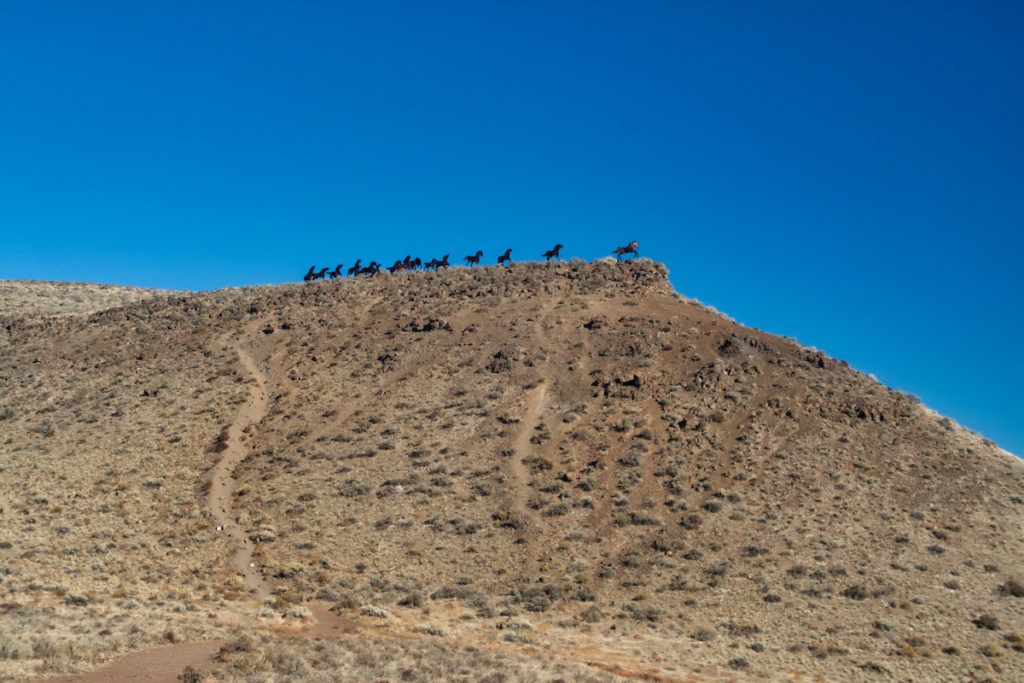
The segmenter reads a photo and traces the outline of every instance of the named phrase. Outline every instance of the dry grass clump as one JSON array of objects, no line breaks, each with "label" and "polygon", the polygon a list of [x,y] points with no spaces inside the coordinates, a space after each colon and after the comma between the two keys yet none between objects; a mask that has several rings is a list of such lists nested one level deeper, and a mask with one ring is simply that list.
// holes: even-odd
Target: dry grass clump
[{"label": "dry grass clump", "polygon": [[0,318],[26,316],[65,315],[91,313],[129,304],[147,298],[171,294],[171,291],[122,286],[82,283],[35,281],[0,280]]},{"label": "dry grass clump", "polygon": [[21,681],[32,677],[88,670],[121,654],[154,645],[224,636],[229,632],[221,623],[210,623],[208,616],[171,604],[142,604],[133,603],[88,609],[61,607],[45,607],[7,603],[0,605],[0,681]]},{"label": "dry grass clump", "polygon": [[429,640],[389,640],[372,637],[348,636],[319,641],[303,639],[285,639],[263,636],[256,640],[246,637],[223,646],[209,672],[222,681],[290,681],[387,680],[431,683],[435,681],[484,681],[494,683],[520,681],[577,681],[594,683],[627,680],[605,672],[552,657],[536,658],[505,651],[493,650],[436,641],[436,637]]}]

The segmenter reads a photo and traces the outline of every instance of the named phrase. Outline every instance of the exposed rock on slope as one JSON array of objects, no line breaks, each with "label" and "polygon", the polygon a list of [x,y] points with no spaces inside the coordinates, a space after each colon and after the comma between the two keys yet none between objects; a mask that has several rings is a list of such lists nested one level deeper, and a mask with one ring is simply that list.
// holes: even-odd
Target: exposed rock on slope
[{"label": "exposed rock on slope", "polygon": [[[791,672],[846,678],[1024,678],[1024,591],[1019,574],[1024,547],[1024,466],[984,441],[824,354],[736,324],[670,291],[663,267],[644,261],[628,264],[526,265],[235,290],[145,301],[80,319],[12,322],[0,362],[2,453],[0,557],[8,619],[43,620],[40,609],[56,609],[65,623],[89,614],[117,636],[131,603],[151,611],[154,639],[171,624],[191,636],[217,631],[189,611],[249,614],[253,608],[225,544],[202,508],[204,476],[218,460],[217,439],[245,401],[250,378],[231,349],[241,347],[259,365],[270,401],[265,415],[244,437],[249,454],[234,472],[233,513],[254,543],[254,560],[277,597],[278,608],[316,598],[336,604],[338,612],[424,638],[433,629],[479,647],[559,655],[612,672],[670,678],[694,671],[776,675]],[[238,671],[226,655],[221,672]]]}]

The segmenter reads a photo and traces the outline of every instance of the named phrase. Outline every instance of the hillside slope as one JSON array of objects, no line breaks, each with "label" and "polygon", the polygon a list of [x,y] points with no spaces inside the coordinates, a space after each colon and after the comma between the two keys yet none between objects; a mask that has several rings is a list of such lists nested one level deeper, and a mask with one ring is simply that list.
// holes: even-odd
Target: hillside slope
[{"label": "hillside slope", "polygon": [[168,291],[124,286],[84,283],[20,280],[0,280],[0,318],[40,315],[58,315],[90,313],[125,305],[145,298],[172,293]]},{"label": "hillside slope", "polygon": [[[44,645],[21,637],[0,644],[0,672],[87,669],[115,653],[158,642],[258,634],[258,642],[226,649],[210,665],[220,676],[246,678],[270,670],[300,680],[329,676],[338,660],[381,638],[380,651],[421,640],[467,661],[484,653],[512,672],[526,662],[560,661],[566,670],[528,675],[664,678],[794,677],[852,679],[1024,679],[1024,533],[1024,465],[976,436],[831,358],[785,339],[742,327],[670,290],[663,267],[642,260],[631,264],[518,265],[289,286],[241,289],[142,301],[81,319],[9,321],[0,350],[0,580],[0,633],[27,628],[46,634]],[[307,640],[288,640],[292,671],[269,654],[282,648],[274,632],[328,606],[360,637],[329,657]]]}]

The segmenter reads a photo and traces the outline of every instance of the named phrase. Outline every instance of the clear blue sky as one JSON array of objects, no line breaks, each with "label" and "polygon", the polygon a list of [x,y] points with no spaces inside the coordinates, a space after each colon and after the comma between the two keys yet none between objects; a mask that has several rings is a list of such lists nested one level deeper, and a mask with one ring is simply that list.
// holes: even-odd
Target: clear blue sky
[{"label": "clear blue sky", "polygon": [[0,278],[68,279],[194,289],[297,279],[311,263],[468,253],[482,247],[488,262],[506,244],[524,259],[560,240],[569,256],[595,258],[628,239],[640,239],[643,253],[668,264],[675,287],[749,324],[817,346],[1024,455],[1024,277],[1024,5],[1017,2],[359,2],[8,2],[0,19]]}]

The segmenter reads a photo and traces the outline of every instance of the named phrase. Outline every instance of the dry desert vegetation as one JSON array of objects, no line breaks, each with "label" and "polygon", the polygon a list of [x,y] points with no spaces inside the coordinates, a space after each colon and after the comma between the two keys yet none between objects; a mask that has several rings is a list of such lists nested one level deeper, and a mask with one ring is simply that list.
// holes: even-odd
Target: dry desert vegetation
[{"label": "dry desert vegetation", "polygon": [[66,282],[0,280],[0,318],[26,316],[64,315],[96,312],[124,305],[147,298],[174,293],[164,290],[101,284]]},{"label": "dry desert vegetation", "polygon": [[[117,301],[54,284],[37,311],[15,294],[0,336],[0,679],[126,680],[146,665],[184,681],[433,680],[531,681],[536,680],[1024,680],[1024,464],[980,437],[819,351],[743,326],[671,290],[663,266],[639,259],[630,263],[524,264],[177,295],[121,294]],[[76,308],[47,304],[78,297]]]}]

